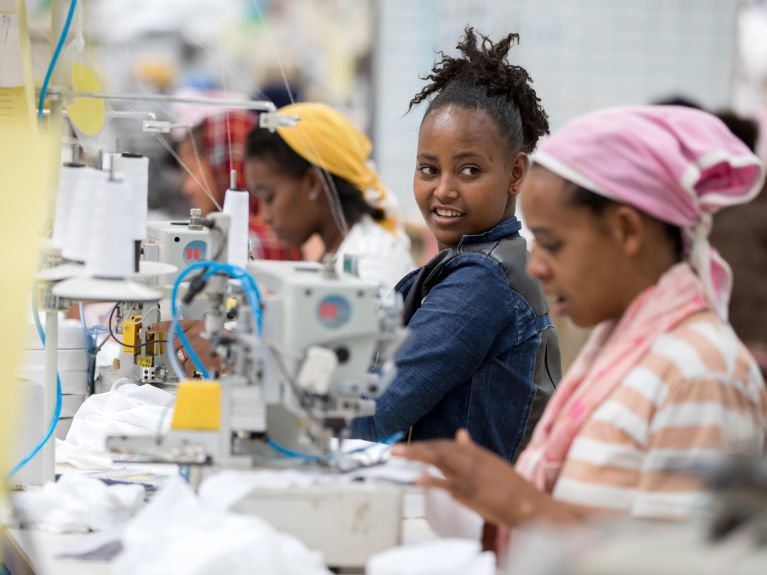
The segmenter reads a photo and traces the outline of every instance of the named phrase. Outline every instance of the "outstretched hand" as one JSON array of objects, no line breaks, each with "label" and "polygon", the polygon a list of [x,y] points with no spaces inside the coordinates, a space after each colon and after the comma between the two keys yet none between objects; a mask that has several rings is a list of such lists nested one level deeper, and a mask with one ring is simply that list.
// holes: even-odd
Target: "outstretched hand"
[{"label": "outstretched hand", "polygon": [[[204,322],[200,320],[183,320],[178,322],[188,341],[197,354],[204,366],[208,369],[220,370],[221,363],[219,358],[215,357],[210,354],[210,342],[201,336],[204,329]],[[196,369],[194,363],[190,358],[188,352],[184,348],[180,338],[176,337],[174,354],[176,353],[180,364],[187,375],[191,377]],[[167,321],[155,323],[148,328],[148,333],[161,333],[165,334],[170,328],[171,322]]]},{"label": "outstretched hand", "polygon": [[474,443],[464,428],[456,433],[455,441],[441,440],[418,442],[408,445],[396,445],[391,454],[398,456],[431,464],[442,472],[444,478],[427,475],[421,477],[417,483],[423,486],[445,489],[458,501],[478,513],[492,523],[512,527],[534,518],[543,518],[560,521],[573,518],[564,508],[560,508],[548,495],[543,493],[517,473],[509,463],[494,453]]}]

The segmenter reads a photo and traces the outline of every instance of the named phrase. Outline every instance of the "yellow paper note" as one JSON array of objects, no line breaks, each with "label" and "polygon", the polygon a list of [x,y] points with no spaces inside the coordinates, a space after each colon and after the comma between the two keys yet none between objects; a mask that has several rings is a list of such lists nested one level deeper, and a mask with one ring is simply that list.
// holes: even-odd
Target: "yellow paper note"
[{"label": "yellow paper note", "polygon": [[24,83],[24,77],[22,61],[19,21],[19,16],[15,13],[0,12],[0,87],[6,88],[13,87],[23,87]]},{"label": "yellow paper note", "polygon": [[25,323],[31,299],[32,281],[38,259],[39,232],[42,228],[43,205],[46,193],[49,158],[47,141],[32,128],[17,125],[0,129],[0,172],[3,176],[2,187],[4,211],[8,216],[5,223],[0,227],[0,245],[4,245],[2,262],[3,270],[0,276],[0,316],[3,323],[3,330],[8,336],[0,349],[0,384],[3,388],[0,397],[0,477],[5,477],[10,465],[16,464],[7,460],[8,446],[13,434],[14,397],[10,397],[11,385],[15,381],[24,337]]},{"label": "yellow paper note", "polygon": [[20,123],[32,126],[35,118],[34,87],[32,76],[29,41],[24,2],[17,2],[13,0],[2,0],[0,7],[0,130],[9,125]]},{"label": "yellow paper note", "polygon": [[[4,112],[0,117],[0,188],[3,200],[3,210],[8,216],[0,229],[0,243],[3,247],[2,268],[0,275],[0,312],[4,333],[8,335],[0,349],[0,497],[4,495],[5,479],[11,466],[18,462],[8,460],[8,448],[15,436],[15,384],[22,351],[26,318],[38,255],[39,233],[42,228],[43,208],[49,182],[51,148],[48,143],[50,138],[39,134],[34,118],[33,89],[24,3],[15,4],[17,18],[19,51],[3,52],[21,58],[22,86],[0,88],[0,107]],[[11,6],[9,0],[4,0],[0,6],[8,14]]]}]

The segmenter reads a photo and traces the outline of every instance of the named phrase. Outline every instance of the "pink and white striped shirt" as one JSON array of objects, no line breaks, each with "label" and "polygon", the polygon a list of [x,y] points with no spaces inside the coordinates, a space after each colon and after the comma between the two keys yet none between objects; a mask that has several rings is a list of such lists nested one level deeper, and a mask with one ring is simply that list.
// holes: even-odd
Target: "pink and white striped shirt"
[{"label": "pink and white striped shirt", "polygon": [[703,457],[730,451],[763,453],[767,419],[767,392],[758,367],[731,328],[710,311],[701,311],[692,315],[655,341],[646,355],[625,376],[604,402],[590,416],[575,438],[567,454],[553,490],[556,499],[590,508],[627,513],[635,517],[672,518],[685,517],[696,505],[702,496],[700,483],[678,469]]}]

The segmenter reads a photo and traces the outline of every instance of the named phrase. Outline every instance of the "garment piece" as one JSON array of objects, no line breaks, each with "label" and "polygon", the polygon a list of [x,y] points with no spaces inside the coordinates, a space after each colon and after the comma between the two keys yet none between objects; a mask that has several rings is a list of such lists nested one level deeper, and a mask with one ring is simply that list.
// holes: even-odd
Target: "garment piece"
[{"label": "garment piece", "polygon": [[[757,196],[764,180],[764,167],[756,156],[716,117],[700,110],[675,106],[641,106],[608,108],[583,115],[567,123],[541,145],[535,156],[535,162],[579,186],[610,199],[630,205],[657,219],[682,228],[690,262],[701,278],[707,299],[722,318],[726,318],[728,300],[731,288],[731,276],[728,266],[710,246],[707,237],[711,227],[711,215],[723,207],[747,202]],[[609,161],[605,161],[604,150],[609,150]]]},{"label": "garment piece", "polygon": [[263,222],[259,216],[252,216],[249,220],[249,238],[252,257],[255,259],[299,261],[303,259],[301,249],[288,247],[278,238],[270,227]]},{"label": "garment piece", "polygon": [[232,169],[237,173],[237,187],[244,188],[244,164],[246,156],[246,149],[247,135],[255,125],[255,116],[246,110],[231,109],[216,113],[207,117],[203,121],[204,145],[205,160],[209,165],[216,181],[218,189],[222,192],[230,187],[230,175]]},{"label": "garment piece", "polygon": [[384,211],[386,218],[378,223],[394,234],[399,228],[396,199],[380,181],[377,173],[370,159],[372,144],[366,135],[354,126],[347,117],[328,105],[317,103],[307,102],[294,104],[279,109],[277,115],[301,118],[293,127],[278,127],[277,132],[290,148],[308,162],[345,180],[361,191],[369,204]]},{"label": "garment piece", "polygon": [[[244,164],[246,156],[246,145],[248,132],[255,126],[255,116],[246,110],[227,110],[207,117],[203,121],[204,143],[204,159],[210,167],[217,184],[216,196],[223,198],[225,192],[230,186],[230,170],[236,170],[238,187],[244,189]],[[287,247],[258,216],[259,206],[257,197],[250,193],[250,209],[249,228],[253,257],[260,259],[287,260],[302,260],[300,249]]]},{"label": "garment piece", "polygon": [[767,416],[767,392],[757,366],[731,328],[709,310],[691,315],[667,333],[655,339],[648,353],[633,367],[593,413],[578,434],[568,453],[553,492],[556,499],[595,509],[617,511],[641,518],[685,518],[703,501],[702,486],[699,481],[680,470],[705,458],[731,451],[759,456],[763,453]]},{"label": "garment piece", "polygon": [[623,378],[649,350],[656,340],[689,316],[707,308],[701,283],[688,264],[680,263],[668,270],[657,283],[643,291],[630,305],[618,322],[608,321],[597,326],[586,344],[549,403],[533,435],[532,441],[517,462],[517,470],[542,490],[551,491],[558,478],[561,466],[573,441],[586,421],[613,391]]},{"label": "garment piece", "polygon": [[[401,237],[389,232],[367,215],[351,228],[336,252],[336,267],[338,271],[351,271],[364,280],[373,282],[380,286],[382,295],[390,292],[401,279],[415,268],[410,252],[410,243],[407,236]],[[346,269],[346,265],[351,265],[352,269]]]},{"label": "garment piece", "polygon": [[501,241],[524,241],[519,235],[520,223],[515,217],[503,221],[486,233],[464,237],[446,262],[444,252],[431,264],[408,275],[396,288],[407,299],[422,274],[439,265],[440,269],[426,296],[406,323],[413,334],[397,356],[397,376],[383,395],[376,401],[376,416],[355,419],[351,431],[357,437],[378,441],[397,432],[410,430],[410,438],[414,440],[452,437],[459,428],[466,427],[474,440],[511,461],[524,437],[536,394],[533,377],[542,331],[550,327],[547,315],[539,316],[530,302],[513,289],[501,263],[489,254]]}]

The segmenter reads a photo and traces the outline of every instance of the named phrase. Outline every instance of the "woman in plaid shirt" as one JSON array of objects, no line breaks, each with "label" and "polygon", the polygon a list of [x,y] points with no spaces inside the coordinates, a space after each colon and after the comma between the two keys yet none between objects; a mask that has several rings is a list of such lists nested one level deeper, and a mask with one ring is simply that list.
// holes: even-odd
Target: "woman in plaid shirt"
[{"label": "woman in plaid shirt", "polygon": [[[212,109],[213,113],[196,124],[181,142],[178,149],[180,158],[188,170],[181,190],[190,200],[193,207],[201,209],[204,214],[217,210],[223,203],[225,192],[229,186],[231,169],[237,171],[238,185],[244,186],[244,164],[247,135],[256,123],[255,116],[248,111]],[[254,259],[299,260],[303,257],[300,249],[287,247],[262,220],[259,214],[259,202],[256,196],[251,195],[250,212],[250,238]]]}]

